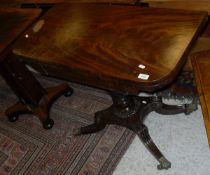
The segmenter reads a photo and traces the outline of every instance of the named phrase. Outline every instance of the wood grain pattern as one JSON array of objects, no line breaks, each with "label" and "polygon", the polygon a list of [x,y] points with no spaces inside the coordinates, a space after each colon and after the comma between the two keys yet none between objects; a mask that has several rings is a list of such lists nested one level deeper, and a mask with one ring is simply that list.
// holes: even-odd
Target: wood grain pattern
[{"label": "wood grain pattern", "polygon": [[195,75],[197,88],[199,96],[200,102],[202,108],[203,116],[205,124],[207,134],[209,143],[209,147],[210,145],[210,50],[207,51],[199,52],[193,55],[192,56],[192,63]]},{"label": "wood grain pattern", "polygon": [[210,50],[210,37],[199,37],[193,45],[190,51],[190,52],[187,57],[187,61],[186,64],[185,64],[183,69],[186,71],[192,71],[193,67],[192,69],[191,59],[191,55],[197,52],[205,51],[206,50]]},{"label": "wood grain pattern", "polygon": [[[30,25],[32,21],[40,15],[41,10],[37,9],[29,9],[9,8],[5,8],[1,7],[0,10],[0,25],[1,23],[0,32],[0,53],[3,54],[3,52],[8,46],[9,45]],[[4,59],[5,58],[1,56],[0,59],[0,61]]]},{"label": "wood grain pattern", "polygon": [[105,3],[103,2],[108,3],[133,3],[137,1],[133,0],[9,0],[11,1],[5,0],[1,0],[0,4],[18,3],[20,4],[21,3],[90,3],[88,2],[93,3]]},{"label": "wood grain pattern", "polygon": [[[13,59],[11,56],[11,46],[17,38],[17,37],[21,35],[30,24],[40,15],[41,11],[40,9],[29,9],[9,8],[5,8],[1,7],[0,10],[0,25],[1,23],[0,32],[0,73],[3,77],[7,83],[15,93],[17,92],[21,95],[18,97],[30,97],[28,98],[29,100],[31,96],[35,99],[39,99],[42,94],[42,91],[41,93],[37,93],[35,92],[36,88],[41,88],[41,86],[34,83],[33,86],[34,89],[31,89],[27,85],[32,86],[32,82],[35,81],[31,76],[29,71],[25,68],[23,64],[18,61],[17,59]],[[28,81],[28,84],[25,84],[25,87],[27,87],[31,90],[29,91],[34,94],[29,96],[29,92],[22,90],[23,82],[17,78],[21,78],[21,72],[24,76],[25,73],[24,81]]]},{"label": "wood grain pattern", "polygon": [[9,120],[12,122],[16,121],[21,114],[33,114],[38,116],[43,125],[44,129],[49,129],[53,127],[54,122],[49,116],[49,111],[51,106],[56,99],[61,95],[65,94],[70,95],[72,94],[72,90],[66,83],[52,88],[44,89],[38,81],[34,78],[32,73],[26,68],[24,64],[17,59],[11,52],[11,46],[20,34],[40,15],[41,11],[40,9],[36,9],[4,8],[0,7],[0,22],[1,26],[0,31],[0,74],[13,91],[18,97],[18,102],[13,105],[6,110],[5,113]]},{"label": "wood grain pattern", "polygon": [[180,1],[176,0],[142,0],[142,2],[149,3],[149,6],[154,7],[163,8],[180,9],[191,10],[204,11],[208,11],[206,12],[210,13],[210,1],[208,0],[202,1],[204,0],[199,1],[191,0],[184,0]]},{"label": "wood grain pattern", "polygon": [[[130,6],[107,5],[67,4],[55,5],[52,9],[51,9],[42,17],[38,23],[44,22],[42,28],[37,32],[32,28],[25,33],[30,37],[25,38],[23,35],[14,48],[14,53],[19,56],[27,62],[36,65],[36,68],[44,74],[55,76],[97,87],[106,89],[136,94],[139,90],[148,91],[153,91],[163,87],[172,81],[184,64],[186,60],[185,56],[189,51],[191,44],[196,37],[199,31],[203,26],[207,19],[207,13],[178,10],[150,8],[146,8]],[[150,75],[148,80],[138,79],[140,73]],[[138,68],[140,64],[146,65],[145,69]]]},{"label": "wood grain pattern", "polygon": [[13,7],[20,8],[18,7],[31,8],[37,8],[37,7],[42,9],[45,10],[49,8],[53,5],[60,3],[100,3],[109,4],[113,3],[126,4],[135,4],[136,0],[8,0],[1,0],[0,2],[0,6],[3,7]]}]

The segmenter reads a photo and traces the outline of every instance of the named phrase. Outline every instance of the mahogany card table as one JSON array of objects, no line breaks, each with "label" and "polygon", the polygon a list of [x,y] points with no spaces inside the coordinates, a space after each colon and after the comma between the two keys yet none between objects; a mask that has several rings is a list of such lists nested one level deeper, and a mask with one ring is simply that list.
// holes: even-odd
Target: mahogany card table
[{"label": "mahogany card table", "polygon": [[110,93],[114,103],[107,109],[100,111],[95,114],[95,123],[75,130],[74,134],[77,135],[91,133],[101,130],[108,124],[115,124],[126,127],[136,133],[149,150],[159,162],[158,169],[166,169],[170,168],[171,164],[164,156],[153,142],[144,123],[144,119],[152,110],[162,114],[175,114],[183,112],[187,114],[195,110],[193,104],[189,104],[176,106],[164,104],[159,96],[138,96],[138,92],[154,92],[163,88],[170,84],[174,79],[184,64],[191,46],[204,26],[207,20],[207,13],[191,11],[152,8],[146,7],[118,5],[85,4],[60,4],[54,6],[49,10],[37,21],[35,25],[26,31],[19,39],[16,43],[13,49],[13,53],[20,59],[44,75],[51,76],[106,90]]},{"label": "mahogany card table", "polygon": [[12,53],[11,49],[12,45],[20,34],[35,20],[39,17],[41,11],[38,9],[30,9],[8,8],[0,8],[0,22],[1,26],[0,31],[0,74],[15,93],[18,96],[19,100],[17,103],[6,110],[6,114],[11,122],[17,121],[19,115],[26,113],[35,114],[40,119],[43,124],[43,127],[47,129],[51,128],[53,125],[53,120],[49,116],[49,111],[50,107],[54,100],[62,94],[71,95],[72,89],[66,84],[62,84],[56,87],[44,89],[38,81],[34,77],[32,73],[26,68],[24,64],[17,59]]},{"label": "mahogany card table", "polygon": [[104,3],[109,4],[113,3],[124,4],[141,4],[137,1],[139,0],[8,0],[1,0],[0,3],[1,6],[8,6],[30,8],[34,8],[38,7],[43,9],[47,9],[49,8],[53,5],[60,3]]}]

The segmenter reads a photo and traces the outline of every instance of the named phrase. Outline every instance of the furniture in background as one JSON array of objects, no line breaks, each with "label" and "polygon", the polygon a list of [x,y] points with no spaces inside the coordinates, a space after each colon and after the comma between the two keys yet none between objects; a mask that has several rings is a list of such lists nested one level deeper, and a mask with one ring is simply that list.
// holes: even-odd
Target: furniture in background
[{"label": "furniture in background", "polygon": [[142,3],[148,3],[150,7],[163,8],[180,9],[189,10],[206,11],[209,13],[210,11],[210,1],[208,0],[141,0]]},{"label": "furniture in background", "polygon": [[210,49],[210,38],[208,37],[206,37],[200,36],[193,45],[188,55],[187,56],[187,61],[183,68],[184,71],[193,71],[192,65],[191,62],[191,55],[197,52],[208,50]]},{"label": "furniture in background", "polygon": [[10,6],[21,7],[19,6],[28,7],[39,7],[43,8],[50,7],[55,4],[62,3],[112,3],[129,4],[134,4],[139,1],[137,0],[9,0],[11,1],[5,0],[1,0],[0,5],[3,6]]},{"label": "furniture in background", "polygon": [[202,108],[203,116],[207,134],[208,138],[209,146],[210,144],[210,50],[206,50],[208,51],[204,51],[198,52],[192,55],[191,58],[193,68],[196,81],[197,88],[201,106]]},{"label": "furniture in background", "polygon": [[11,88],[19,98],[19,101],[15,105],[11,107],[6,110],[6,114],[10,121],[16,121],[20,114],[28,113],[35,114],[40,119],[43,124],[43,127],[47,129],[51,128],[53,125],[53,120],[49,116],[49,110],[51,105],[55,99],[64,93],[68,95],[72,94],[72,89],[66,84],[62,84],[56,87],[45,89],[41,86],[39,82],[34,78],[31,72],[27,69],[23,63],[22,63],[12,54],[11,49],[12,45],[20,34],[24,32],[24,31],[33,21],[39,17],[41,11],[38,9],[31,9],[9,8],[0,8],[0,22],[1,26],[0,31],[0,73],[4,79]]},{"label": "furniture in background", "polygon": [[103,2],[108,3],[127,3],[136,2],[136,0],[10,0],[9,2],[6,0],[1,0],[1,3],[9,4],[10,3],[55,3],[53,4],[60,3],[105,3]]},{"label": "furniture in background", "polygon": [[152,110],[162,114],[174,114],[183,112],[187,114],[195,110],[195,106],[192,104],[176,106],[171,106],[163,103],[161,97],[153,96],[147,97],[137,96],[139,92],[154,92],[163,88],[172,82],[185,63],[187,54],[189,53],[191,46],[204,26],[207,20],[207,13],[181,10],[150,8],[144,8],[135,6],[115,5],[79,4],[60,4],[54,6],[50,9],[36,22],[35,26],[26,31],[19,39],[16,43],[13,49],[13,53],[20,59],[27,64],[33,67],[37,71],[43,74],[107,90],[112,97],[113,105],[106,109],[95,114],[95,123],[89,126],[83,127],[75,130],[76,135],[91,133],[101,130],[108,124],[117,124],[128,128],[135,132],[159,162],[158,169],[166,169],[170,168],[171,164],[159,150],[152,140],[150,136],[147,128],[144,124],[144,119]]}]

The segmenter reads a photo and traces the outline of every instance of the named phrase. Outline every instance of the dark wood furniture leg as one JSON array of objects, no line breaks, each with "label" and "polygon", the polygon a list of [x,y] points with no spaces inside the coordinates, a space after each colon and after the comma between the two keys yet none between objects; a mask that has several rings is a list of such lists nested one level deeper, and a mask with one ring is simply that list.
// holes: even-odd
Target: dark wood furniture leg
[{"label": "dark wood furniture leg", "polygon": [[108,124],[113,124],[120,125],[126,127],[136,133],[140,139],[148,149],[160,163],[157,167],[159,169],[167,169],[171,167],[171,164],[164,156],[160,151],[152,140],[149,134],[148,129],[143,123],[145,118],[151,111],[155,111],[162,114],[174,114],[183,113],[188,114],[196,109],[196,106],[193,104],[189,104],[177,106],[164,104],[161,97],[154,96],[150,97],[142,97],[130,95],[126,96],[120,94],[116,94],[112,93],[111,95],[113,100],[113,104],[107,109],[100,111],[95,114],[95,119],[94,124],[77,129],[74,133],[76,135],[86,134],[96,132],[103,129]]},{"label": "dark wood furniture leg", "polygon": [[17,120],[19,115],[28,113],[36,115],[42,123],[44,128],[47,129],[51,129],[54,123],[52,119],[50,119],[49,114],[49,110],[52,104],[60,95],[64,94],[69,97],[73,92],[72,88],[71,88],[65,83],[59,85],[55,87],[44,89],[40,84],[34,77],[30,71],[26,68],[24,64],[14,57],[14,55],[10,55],[8,58],[1,62],[0,67],[0,72],[3,77],[7,83],[14,92],[18,96],[19,100],[16,104],[8,108],[5,113],[8,117],[9,121],[13,122]]}]

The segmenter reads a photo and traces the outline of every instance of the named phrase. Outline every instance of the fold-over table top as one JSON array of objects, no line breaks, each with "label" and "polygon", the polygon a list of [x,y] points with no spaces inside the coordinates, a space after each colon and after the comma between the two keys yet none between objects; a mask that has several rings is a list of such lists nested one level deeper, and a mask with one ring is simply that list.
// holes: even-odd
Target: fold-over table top
[{"label": "fold-over table top", "polygon": [[6,0],[1,0],[0,4],[19,3],[17,4],[28,3],[134,3],[137,1],[135,0],[8,0],[10,1]]},{"label": "fold-over table top", "polygon": [[[37,9],[28,9],[10,8],[0,7],[0,51],[1,54],[21,33],[38,17],[41,12],[41,10]],[[0,61],[4,59],[3,57],[0,57]]]},{"label": "fold-over table top", "polygon": [[173,80],[183,65],[191,45],[204,25],[207,19],[207,13],[201,12],[143,7],[136,6],[114,5],[80,4],[60,4],[55,6],[45,13],[34,26],[27,31],[18,41],[13,50],[15,54],[22,57],[26,62],[35,63],[43,66],[47,74],[101,88],[117,91],[131,93],[136,93],[140,90],[150,92],[163,87]]}]

